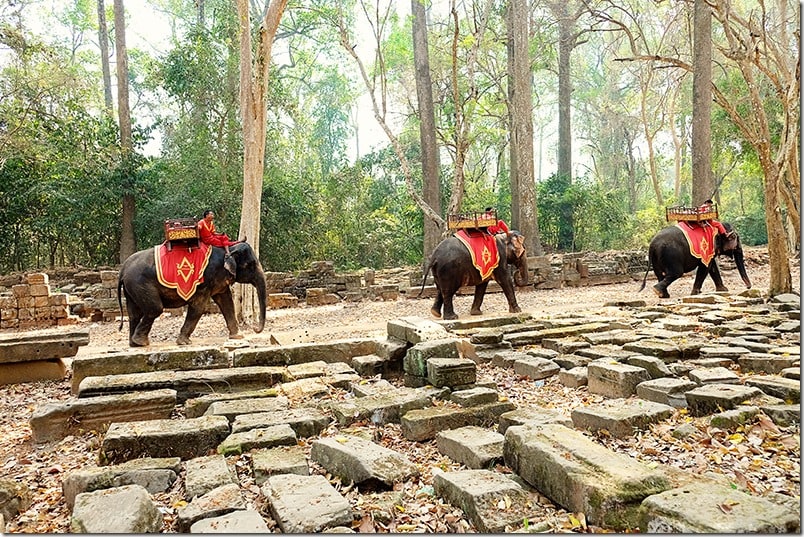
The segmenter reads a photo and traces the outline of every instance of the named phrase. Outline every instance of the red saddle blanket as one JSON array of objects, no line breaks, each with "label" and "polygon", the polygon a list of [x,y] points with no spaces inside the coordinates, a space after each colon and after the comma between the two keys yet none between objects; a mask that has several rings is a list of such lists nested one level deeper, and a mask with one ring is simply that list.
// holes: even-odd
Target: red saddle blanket
[{"label": "red saddle blanket", "polygon": [[473,264],[478,270],[483,280],[490,278],[492,272],[499,264],[499,254],[495,237],[489,233],[477,230],[461,229],[456,232],[455,236],[466,246],[470,253]]},{"label": "red saddle blanket", "polygon": [[708,266],[715,254],[715,236],[718,232],[714,226],[708,225],[691,224],[686,221],[679,221],[676,225],[684,234],[689,244],[690,252],[694,257],[699,258],[704,265]]},{"label": "red saddle blanket", "polygon": [[162,285],[169,288],[174,288],[183,300],[189,300],[194,294],[198,285],[203,282],[203,275],[208,263],[212,248],[202,242],[197,248],[175,243],[169,251],[166,242],[154,248],[155,264],[158,281]]}]

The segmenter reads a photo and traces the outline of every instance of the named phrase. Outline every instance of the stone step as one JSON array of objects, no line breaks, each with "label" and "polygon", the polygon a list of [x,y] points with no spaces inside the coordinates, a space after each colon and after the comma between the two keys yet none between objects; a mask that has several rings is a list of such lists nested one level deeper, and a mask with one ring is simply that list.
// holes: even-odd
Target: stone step
[{"label": "stone step", "polygon": [[49,403],[36,408],[29,421],[35,443],[40,443],[63,439],[70,434],[94,430],[102,431],[113,422],[138,421],[169,418],[177,403],[176,390],[161,389],[148,391],[100,396],[83,399],[74,399],[63,402]]},{"label": "stone step", "polygon": [[79,347],[89,344],[89,328],[85,329],[75,329],[67,331],[57,330],[41,330],[12,333],[0,333],[0,364],[19,362],[27,362],[71,357],[77,354]]},{"label": "stone step", "polygon": [[111,424],[102,441],[99,454],[99,462],[103,465],[114,464],[142,457],[162,458],[167,457],[178,457],[184,460],[205,455],[209,452],[214,452],[217,447],[230,432],[228,420],[222,416],[203,416],[198,418],[179,420],[154,420]]},{"label": "stone step", "polygon": [[154,351],[145,349],[141,350],[117,350],[76,356],[72,363],[72,393],[77,394],[81,382],[84,378],[89,377],[172,370],[197,370],[223,368],[229,367],[229,354],[225,349],[209,346],[202,346]]},{"label": "stone step", "polygon": [[284,367],[261,366],[203,370],[173,371],[162,371],[93,377],[87,377],[81,381],[77,396],[81,398],[90,396],[146,390],[165,389],[176,390],[178,403],[182,403],[188,399],[213,392],[235,392],[253,390],[272,386],[287,379],[287,371]]}]

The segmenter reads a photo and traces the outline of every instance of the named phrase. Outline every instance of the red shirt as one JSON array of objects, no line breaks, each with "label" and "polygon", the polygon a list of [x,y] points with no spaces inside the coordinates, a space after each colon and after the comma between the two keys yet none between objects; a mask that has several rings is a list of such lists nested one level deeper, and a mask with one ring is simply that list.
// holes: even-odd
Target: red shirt
[{"label": "red shirt", "polygon": [[222,233],[216,233],[214,223],[212,222],[207,222],[204,218],[197,223],[199,231],[200,239],[206,244],[219,247],[224,247],[236,244],[236,242],[231,241],[227,235]]}]

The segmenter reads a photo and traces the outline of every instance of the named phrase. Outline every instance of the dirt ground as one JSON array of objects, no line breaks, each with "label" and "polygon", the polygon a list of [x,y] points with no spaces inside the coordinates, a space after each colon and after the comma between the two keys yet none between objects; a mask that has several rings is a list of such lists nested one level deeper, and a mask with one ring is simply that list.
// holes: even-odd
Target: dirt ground
[{"label": "dirt ground", "polygon": [[[27,484],[31,491],[31,506],[17,518],[5,521],[7,532],[69,532],[69,514],[61,494],[61,480],[64,473],[86,466],[95,466],[100,436],[92,433],[41,446],[33,444],[28,420],[35,409],[46,402],[70,399],[69,379],[59,381],[0,386],[0,478],[9,478]],[[762,447],[742,452],[749,442],[739,443],[734,434],[708,429],[706,423],[696,424],[702,432],[697,442],[678,442],[668,437],[668,429],[689,419],[680,413],[670,423],[632,440],[598,439],[612,449],[652,462],[696,468],[696,472],[714,471],[728,475],[739,487],[761,494],[780,492],[798,499],[800,494],[799,429],[778,431],[767,421],[738,433],[748,439],[757,439]],[[431,299],[415,299],[402,297],[397,300],[350,302],[314,307],[303,306],[268,311],[264,332],[257,334],[248,326],[241,328],[246,341],[255,344],[270,344],[271,336],[282,345],[362,337],[385,337],[387,321],[407,316],[430,318]],[[516,296],[523,311],[542,318],[569,312],[585,312],[609,315],[612,309],[604,307],[609,302],[643,300],[649,305],[663,302],[651,291],[652,277],[643,291],[639,292],[641,280],[619,284],[546,290],[519,289]],[[386,526],[368,524],[367,528],[379,531],[472,531],[461,512],[430,497],[427,510],[413,491],[405,516]],[[90,329],[90,344],[79,349],[80,355],[128,347],[128,325],[118,332],[118,323],[81,323]],[[559,409],[600,400],[582,389],[571,390],[549,380],[541,391],[539,403]],[[389,426],[384,438],[427,470],[440,457],[433,443],[410,443],[401,438],[398,427]],[[532,400],[532,387],[508,371],[483,369],[483,374],[493,378],[507,398],[518,404]],[[204,315],[192,337],[193,344],[226,344],[227,334],[221,315]],[[183,317],[164,315],[156,321],[150,336],[152,348],[173,348]],[[766,293],[769,281],[767,253],[759,248],[748,251],[748,271],[754,287]],[[548,505],[552,531],[595,531],[578,524],[578,518]],[[506,314],[508,306],[502,293],[487,294],[483,307],[484,315]],[[670,286],[671,301],[689,294],[694,277],[690,274]],[[159,500],[166,517],[165,531],[175,531],[171,522],[177,498],[167,495]],[[745,288],[736,270],[724,270],[724,283],[734,292]],[[466,320],[472,296],[456,297],[456,312]],[[432,483],[432,475],[425,470],[420,482],[405,485],[415,491]],[[800,265],[796,259],[791,265],[795,290],[800,288]],[[702,291],[711,292],[715,287],[708,279]],[[258,497],[243,490],[249,502]]]},{"label": "dirt ground", "polygon": [[[432,319],[430,312],[431,299],[415,299],[419,289],[412,289],[398,300],[380,301],[344,302],[335,305],[311,307],[303,304],[298,307],[267,311],[265,329],[259,335],[249,326],[241,326],[241,333],[248,342],[266,344],[272,336],[282,345],[347,338],[385,336],[387,320],[408,316],[417,316]],[[539,290],[530,287],[517,290],[517,300],[523,311],[539,316],[575,311],[594,311],[613,301],[643,300],[649,305],[663,302],[650,290],[655,280],[651,272],[644,290],[640,292],[641,280],[618,284]],[[127,322],[119,332],[117,323],[93,323],[90,327],[90,343],[87,351],[94,347],[114,347],[127,346]],[[227,332],[221,315],[204,315],[192,336],[192,344],[219,344],[226,340]],[[767,292],[769,281],[766,250],[762,248],[746,248],[747,269],[754,288]],[[165,314],[155,322],[150,337],[152,347],[173,346],[184,317]],[[505,314],[509,310],[504,295],[499,292],[486,294],[482,308],[485,315]],[[670,286],[671,300],[689,295],[695,274],[690,273]],[[724,282],[731,291],[738,292],[746,288],[736,270],[722,270]],[[469,318],[472,295],[462,295],[455,298],[455,310],[461,319]],[[799,265],[797,259],[791,266],[795,290],[800,287]],[[714,284],[708,278],[703,287],[703,293],[714,291]]]}]

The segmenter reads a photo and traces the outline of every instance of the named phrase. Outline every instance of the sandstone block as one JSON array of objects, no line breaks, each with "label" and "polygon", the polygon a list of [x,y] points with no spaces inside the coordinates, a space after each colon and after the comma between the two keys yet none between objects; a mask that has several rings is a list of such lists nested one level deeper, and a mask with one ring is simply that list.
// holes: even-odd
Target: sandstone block
[{"label": "sandstone block", "polygon": [[400,453],[379,445],[371,441],[352,435],[337,435],[339,436],[322,438],[313,442],[310,454],[311,460],[318,463],[329,472],[340,477],[346,483],[352,482],[358,484],[368,482],[391,486],[396,482],[404,481],[419,474],[415,465],[406,457]]},{"label": "sandstone block", "polygon": [[514,371],[519,375],[528,377],[532,380],[539,380],[548,378],[558,373],[560,369],[559,365],[552,361],[547,359],[533,356],[528,356],[527,358],[515,360],[513,364]]},{"label": "sandstone block", "polygon": [[[91,533],[95,534],[108,533],[157,533],[162,530],[163,518],[146,489],[139,485],[126,485],[118,487],[79,494],[76,498],[70,522],[70,530],[74,533]],[[113,512],[115,516],[108,515]]]},{"label": "sandstone block", "polygon": [[708,384],[688,391],[685,395],[690,413],[694,416],[702,416],[734,408],[738,405],[763,394],[760,390],[749,386],[725,384]]},{"label": "sandstone block", "polygon": [[297,442],[297,436],[294,430],[287,424],[282,424],[261,428],[257,428],[242,432],[229,435],[217,448],[218,453],[225,455],[231,455],[243,453],[253,449],[262,449],[285,445],[295,445]]},{"label": "sandstone block", "polygon": [[262,487],[262,494],[267,498],[272,516],[284,533],[312,533],[336,526],[352,524],[352,516],[349,502],[321,475],[303,476],[291,474],[281,474],[270,477]]},{"label": "sandstone block", "polygon": [[230,470],[224,456],[220,455],[196,457],[185,462],[185,498],[189,501],[196,497],[201,496],[220,486],[228,484],[237,483],[236,475]]},{"label": "sandstone block", "polygon": [[369,338],[365,339],[358,338],[319,343],[302,343],[290,345],[235,349],[233,353],[233,367],[256,366],[284,366],[320,360],[329,363],[334,363],[338,362],[349,363],[354,356],[358,356],[377,353],[380,346],[378,340]]},{"label": "sandstone block", "polygon": [[589,363],[587,367],[589,393],[595,393],[611,398],[626,398],[634,394],[639,383],[650,379],[648,372],[642,368],[619,363],[602,360],[597,360]]},{"label": "sandstone block", "polygon": [[270,477],[274,475],[285,474],[292,474],[304,476],[308,476],[310,472],[305,454],[301,446],[295,445],[289,446],[266,449],[259,449],[253,452],[252,457],[252,469],[255,481],[257,485],[261,485]]},{"label": "sandstone block", "polygon": [[248,510],[238,510],[221,516],[205,518],[195,522],[190,526],[189,533],[214,533],[237,534],[268,534],[270,531],[267,524],[261,515],[255,510],[250,509]]},{"label": "sandstone block", "polygon": [[428,381],[434,386],[439,387],[450,386],[448,387],[461,386],[471,384],[476,381],[476,372],[477,366],[472,360],[461,358],[430,358],[427,362],[427,375]]},{"label": "sandstone block", "polygon": [[476,426],[468,426],[437,433],[436,440],[439,452],[460,463],[472,469],[487,469],[495,463],[502,460],[504,435]]},{"label": "sandstone block", "polygon": [[232,433],[244,432],[256,428],[264,428],[276,425],[288,424],[299,437],[305,437],[316,436],[330,424],[330,418],[317,409],[308,407],[300,407],[290,409],[239,415],[235,419],[232,425]]},{"label": "sandstone block", "polygon": [[413,441],[421,441],[435,438],[438,432],[470,425],[481,425],[487,421],[497,421],[500,414],[515,409],[515,404],[508,402],[499,402],[480,406],[457,409],[435,407],[418,410],[412,410],[403,415],[401,419],[402,432],[406,439]]},{"label": "sandstone block", "polygon": [[666,377],[649,380],[641,383],[637,385],[636,392],[637,396],[642,399],[668,405],[677,408],[686,408],[687,402],[685,394],[692,389],[696,388],[697,384],[691,381],[675,378]]},{"label": "sandstone block", "polygon": [[673,408],[664,404],[632,398],[624,399],[607,400],[600,404],[580,407],[573,410],[571,414],[573,424],[576,428],[596,431],[605,430],[615,437],[621,438],[632,436],[636,430],[645,430],[652,424],[670,417],[674,412]]},{"label": "sandstone block", "polygon": [[235,484],[227,484],[216,488],[199,497],[195,497],[191,502],[177,510],[176,523],[178,531],[186,533],[195,522],[206,518],[217,517],[238,510],[243,510],[247,507],[241,493],[239,485]]}]

